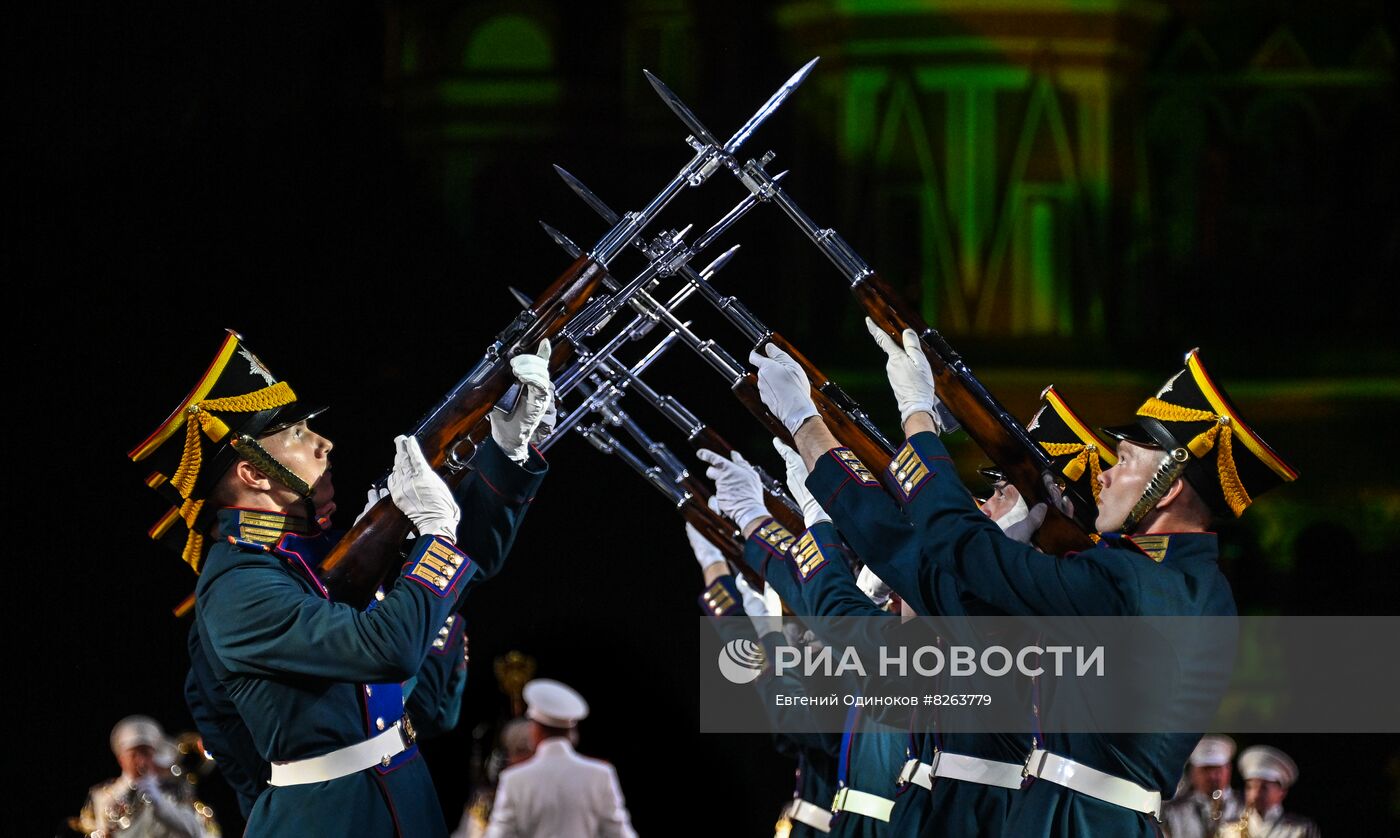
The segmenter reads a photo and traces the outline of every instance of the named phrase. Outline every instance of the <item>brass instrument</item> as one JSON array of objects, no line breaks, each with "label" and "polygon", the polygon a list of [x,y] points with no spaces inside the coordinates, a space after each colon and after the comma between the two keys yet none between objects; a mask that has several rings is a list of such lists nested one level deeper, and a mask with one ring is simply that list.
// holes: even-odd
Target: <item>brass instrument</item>
[{"label": "brass instrument", "polygon": [[1251,806],[1247,806],[1243,811],[1239,819],[1222,826],[1217,834],[1221,838],[1250,838],[1252,821],[1255,817],[1255,809]]}]

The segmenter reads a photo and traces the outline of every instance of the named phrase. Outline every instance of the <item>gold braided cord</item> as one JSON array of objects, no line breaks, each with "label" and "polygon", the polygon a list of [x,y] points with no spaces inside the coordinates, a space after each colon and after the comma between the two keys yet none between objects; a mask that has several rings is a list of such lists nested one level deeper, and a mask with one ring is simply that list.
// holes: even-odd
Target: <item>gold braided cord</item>
[{"label": "gold braided cord", "polygon": [[1215,422],[1218,418],[1217,414],[1209,411],[1193,409],[1171,404],[1152,396],[1137,411],[1138,416],[1173,422],[1208,421]]},{"label": "gold braided cord", "polygon": [[1223,496],[1233,513],[1238,516],[1253,502],[1239,477],[1233,454],[1233,426],[1227,417],[1210,412],[1173,405],[1156,398],[1151,398],[1138,409],[1138,416],[1173,422],[1208,421],[1214,423],[1190,441],[1186,447],[1200,460],[1213,448],[1217,448],[1217,463]]},{"label": "gold braided cord", "polygon": [[182,552],[182,559],[198,574],[203,552],[204,537],[197,528],[196,523],[205,502],[203,499],[195,500],[187,499],[180,507],[179,514],[189,529],[189,534],[184,548]]},{"label": "gold braided cord", "polygon": [[242,395],[205,400],[191,405],[180,420],[186,423],[185,441],[179,465],[169,482],[183,497],[188,499],[197,480],[202,463],[202,448],[199,436],[201,431],[212,440],[219,441],[227,435],[229,428],[221,419],[208,411],[214,410],[232,412],[255,412],[282,406],[296,401],[296,395],[285,381]]},{"label": "gold braided cord", "polygon": [[1101,462],[1097,450],[1091,450],[1087,445],[1080,443],[1063,443],[1041,442],[1042,447],[1052,456],[1076,455],[1073,459],[1066,463],[1062,470],[1065,477],[1072,481],[1078,480],[1084,473],[1086,469],[1090,472],[1090,484],[1094,500],[1098,500],[1100,489],[1098,478],[1101,472]]},{"label": "gold braided cord", "polygon": [[272,385],[243,395],[205,400],[198,403],[201,409],[234,412],[253,412],[282,406],[296,400],[296,396],[286,382],[278,382]]},{"label": "gold braided cord", "polygon": [[1239,478],[1236,470],[1232,452],[1232,425],[1226,424],[1220,426],[1218,459],[1223,493],[1227,503],[1237,518],[1251,504],[1252,500]]}]

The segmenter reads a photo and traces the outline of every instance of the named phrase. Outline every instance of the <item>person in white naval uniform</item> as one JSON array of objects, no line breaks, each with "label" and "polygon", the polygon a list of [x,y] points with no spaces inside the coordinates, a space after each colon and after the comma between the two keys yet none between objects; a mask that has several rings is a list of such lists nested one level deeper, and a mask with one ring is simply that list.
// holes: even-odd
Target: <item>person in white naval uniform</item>
[{"label": "person in white naval uniform", "polygon": [[1320,830],[1316,823],[1306,817],[1283,811],[1283,801],[1299,774],[1295,761],[1276,748],[1260,745],[1248,748],[1241,753],[1238,759],[1239,771],[1245,782],[1245,807],[1250,816],[1248,831],[1249,838],[1320,838]]},{"label": "person in white naval uniform", "polygon": [[1173,799],[1164,805],[1162,819],[1165,833],[1172,838],[1209,838],[1215,835],[1221,826],[1239,820],[1243,810],[1243,801],[1231,786],[1231,767],[1236,748],[1234,740],[1225,735],[1209,734],[1202,737],[1188,760],[1184,786]]},{"label": "person in white naval uniform", "polygon": [[535,748],[534,756],[501,772],[486,838],[534,838],[593,838],[597,836],[617,836],[635,838],[615,770],[609,763],[579,755],[574,749],[577,723],[588,715],[588,707],[582,696],[561,682],[539,678],[526,684],[523,693]]}]

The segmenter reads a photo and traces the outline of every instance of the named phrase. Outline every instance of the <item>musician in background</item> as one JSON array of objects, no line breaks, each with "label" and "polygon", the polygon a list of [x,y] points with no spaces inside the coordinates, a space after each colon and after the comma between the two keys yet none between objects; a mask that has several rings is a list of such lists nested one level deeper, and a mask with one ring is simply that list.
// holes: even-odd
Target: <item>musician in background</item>
[{"label": "musician in background", "polygon": [[1239,771],[1245,782],[1245,818],[1240,825],[1245,828],[1235,833],[1253,838],[1320,838],[1320,830],[1316,823],[1306,817],[1284,811],[1283,802],[1299,774],[1297,766],[1287,754],[1271,746],[1257,745],[1243,750],[1238,759]]},{"label": "musician in background", "polygon": [[529,759],[534,754],[534,743],[531,738],[531,722],[523,717],[516,717],[506,722],[501,728],[498,738],[499,744],[490,757],[486,770],[488,784],[475,790],[465,807],[457,830],[452,833],[452,838],[481,838],[485,833],[490,819],[497,781],[501,771]]},{"label": "musician in background", "polygon": [[1171,838],[1204,838],[1215,835],[1224,824],[1238,820],[1243,810],[1243,801],[1231,786],[1231,766],[1236,747],[1234,740],[1225,735],[1209,734],[1201,739],[1189,758],[1186,773],[1186,787],[1162,808],[1164,829]]},{"label": "musician in background", "polygon": [[616,771],[611,764],[579,755],[573,747],[577,737],[577,723],[588,716],[588,705],[580,694],[566,685],[550,679],[536,679],[525,685],[524,694],[534,755],[516,765],[502,770],[487,832],[488,838],[589,838],[593,836],[636,837],[621,792]]},{"label": "musician in background", "polygon": [[152,718],[137,715],[124,718],[111,731],[110,744],[121,770],[121,776],[92,788],[79,820],[82,831],[89,836],[130,836],[134,838],[202,838],[219,834],[211,809],[193,798],[188,784],[179,781],[157,759],[157,750],[169,747],[160,726]]}]

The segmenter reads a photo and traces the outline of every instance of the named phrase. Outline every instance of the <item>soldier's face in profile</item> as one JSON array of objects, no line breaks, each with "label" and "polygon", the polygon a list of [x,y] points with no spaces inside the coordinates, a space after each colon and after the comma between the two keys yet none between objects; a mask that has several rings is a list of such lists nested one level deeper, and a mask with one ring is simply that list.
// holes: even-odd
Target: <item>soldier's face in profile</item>
[{"label": "soldier's face in profile", "polygon": [[1126,441],[1120,441],[1117,447],[1118,463],[1099,475],[1101,490],[1098,503],[1097,529],[1101,532],[1113,532],[1119,530],[1134,506],[1145,490],[1162,457],[1161,450]]},{"label": "soldier's face in profile", "polygon": [[154,747],[147,745],[139,745],[134,747],[126,749],[119,754],[117,758],[123,774],[130,777],[140,777],[152,772],[155,766]]},{"label": "soldier's face in profile", "polygon": [[1254,808],[1261,815],[1276,806],[1281,805],[1286,795],[1286,791],[1280,783],[1256,778],[1245,781],[1245,807]]},{"label": "soldier's face in profile", "polygon": [[[303,421],[261,439],[260,443],[268,453],[313,487],[313,502],[317,508],[317,517],[328,517],[334,510],[334,489],[331,477],[329,456],[333,446],[331,441],[309,429],[307,423]],[[289,508],[297,498],[287,489],[277,486],[291,496],[285,499]]]}]

